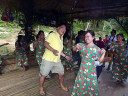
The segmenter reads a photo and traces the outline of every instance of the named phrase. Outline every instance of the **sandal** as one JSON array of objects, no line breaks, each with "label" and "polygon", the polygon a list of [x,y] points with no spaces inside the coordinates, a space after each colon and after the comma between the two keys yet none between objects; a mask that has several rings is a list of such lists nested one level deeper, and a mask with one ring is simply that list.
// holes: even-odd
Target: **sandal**
[{"label": "sandal", "polygon": [[41,92],[40,90],[40,95],[43,96],[46,94],[45,91]]},{"label": "sandal", "polygon": [[60,88],[63,90],[67,92],[70,90],[67,88]]}]

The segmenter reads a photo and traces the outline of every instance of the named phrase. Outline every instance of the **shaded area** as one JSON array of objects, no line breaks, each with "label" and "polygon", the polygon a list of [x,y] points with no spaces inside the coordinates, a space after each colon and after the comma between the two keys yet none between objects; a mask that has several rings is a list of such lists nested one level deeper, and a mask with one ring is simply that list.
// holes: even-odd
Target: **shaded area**
[{"label": "shaded area", "polygon": [[[92,1],[88,0],[1,0],[1,8],[3,8],[7,7],[11,9],[12,10],[20,11],[26,14],[31,14],[31,15],[35,16],[39,16],[48,17],[52,19],[58,18],[56,17],[61,17],[66,16],[72,20],[74,18],[101,18],[112,18],[118,16],[128,16],[127,9],[128,11],[128,1],[126,0],[90,0]],[[28,19],[31,19],[31,16],[29,16],[30,18]],[[25,15],[27,16],[29,15]],[[27,12],[29,13],[26,13]]]}]

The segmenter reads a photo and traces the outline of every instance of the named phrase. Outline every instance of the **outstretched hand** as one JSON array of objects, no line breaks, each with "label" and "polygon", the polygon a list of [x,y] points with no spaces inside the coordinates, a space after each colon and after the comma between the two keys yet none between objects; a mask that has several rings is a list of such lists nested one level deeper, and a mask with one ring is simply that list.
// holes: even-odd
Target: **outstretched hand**
[{"label": "outstretched hand", "polygon": [[53,54],[56,56],[58,56],[59,51],[57,50],[53,50]]},{"label": "outstretched hand", "polygon": [[71,57],[68,56],[64,57],[68,60],[71,60]]},{"label": "outstretched hand", "polygon": [[75,46],[79,49],[82,47],[79,45]]},{"label": "outstretched hand", "polygon": [[101,50],[101,54],[105,54],[106,52],[106,51],[103,47]]}]

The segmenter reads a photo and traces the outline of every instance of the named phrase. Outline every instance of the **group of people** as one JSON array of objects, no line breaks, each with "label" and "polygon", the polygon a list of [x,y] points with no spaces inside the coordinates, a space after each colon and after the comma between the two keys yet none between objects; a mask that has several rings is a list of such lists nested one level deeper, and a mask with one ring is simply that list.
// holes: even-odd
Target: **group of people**
[{"label": "group of people", "polygon": [[[127,40],[124,39],[124,35],[121,33],[120,33],[116,35],[116,30],[112,30],[111,35],[112,36],[108,36],[107,39],[106,43],[106,47],[105,49],[107,50],[105,55],[107,56],[108,54],[111,58],[111,59],[108,66],[107,70],[110,70],[111,64],[112,66],[112,70],[113,78],[116,79],[118,84],[122,84],[124,80],[125,81],[126,81],[128,73],[128,64],[127,57],[127,53],[128,49],[127,51],[128,44]],[[113,61],[113,66],[112,64]],[[103,66],[104,68],[104,63]]]},{"label": "group of people", "polygon": [[[128,49],[128,40],[126,41],[125,42],[124,35],[121,33],[120,33],[116,35],[116,30],[112,30],[111,33],[111,35],[110,36],[106,35],[106,38],[103,39],[103,42],[100,36],[99,39],[99,40],[96,44],[101,48],[105,48],[106,52],[105,57],[107,56],[111,57],[111,61],[110,59],[109,64],[107,70],[113,69],[112,70],[113,78],[117,80],[117,83],[122,84],[124,80],[125,81],[127,78],[128,66],[127,55],[128,57],[127,51],[128,53],[127,47]],[[100,68],[105,67],[105,62],[102,63],[104,64],[100,66]],[[113,61],[113,66],[112,64]],[[101,74],[101,71],[100,72]]]},{"label": "group of people", "polygon": [[[78,60],[79,68],[75,81],[71,96],[84,96],[82,95],[89,96],[99,96],[98,90],[97,75],[96,65],[97,61],[99,63],[103,62],[110,61],[108,68],[109,71],[111,64],[112,60],[113,61],[113,65],[112,70],[113,78],[117,80],[118,83],[121,83],[126,80],[128,73],[128,68],[126,51],[127,45],[126,41],[124,41],[124,37],[123,34],[119,34],[116,36],[114,35],[116,31],[112,29],[111,36],[106,37],[106,40],[104,39],[104,46],[100,46],[103,45],[102,43],[97,43],[102,41],[101,38],[98,42],[94,42],[95,36],[95,34],[93,30],[83,31],[78,32],[78,37],[76,37],[76,43],[72,43],[71,33],[70,30],[66,31],[66,25],[62,25],[57,28],[56,32],[50,32],[47,37],[46,39],[43,31],[39,31],[37,35],[36,39],[33,44],[33,47],[35,51],[36,55],[36,60],[39,66],[40,70],[39,77],[40,75],[40,95],[45,95],[46,93],[43,86],[45,81],[45,77],[49,76],[50,72],[54,73],[58,73],[59,77],[60,84],[60,88],[65,91],[69,91],[67,87],[63,85],[64,79],[64,67],[61,61],[60,56],[64,57],[65,67],[66,71],[72,71],[74,67],[73,66],[75,65],[73,65],[76,60]],[[24,36],[20,35],[19,35],[17,40],[15,44],[16,48],[16,62],[17,66],[20,66],[24,71],[26,70],[26,66],[28,66],[28,60],[25,49],[29,46],[25,43],[25,41]],[[103,68],[104,66],[104,62],[102,66]],[[64,39],[63,41],[63,37],[64,35]],[[110,54],[114,54],[114,56],[112,55]],[[109,53],[109,58],[108,56]]]}]

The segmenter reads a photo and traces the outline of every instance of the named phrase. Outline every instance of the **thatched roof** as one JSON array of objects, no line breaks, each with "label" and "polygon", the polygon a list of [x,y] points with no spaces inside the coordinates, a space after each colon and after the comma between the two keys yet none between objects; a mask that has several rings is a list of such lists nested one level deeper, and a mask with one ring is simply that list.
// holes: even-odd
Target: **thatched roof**
[{"label": "thatched roof", "polygon": [[93,18],[99,19],[104,18],[109,18],[120,17],[125,16],[123,17],[128,17],[128,0],[0,0],[1,3],[0,4],[1,8],[3,8],[7,7],[11,9],[12,10],[24,11],[29,12],[36,16],[37,15],[51,17],[49,18],[64,16],[68,17],[69,19],[74,18],[90,19]]}]

